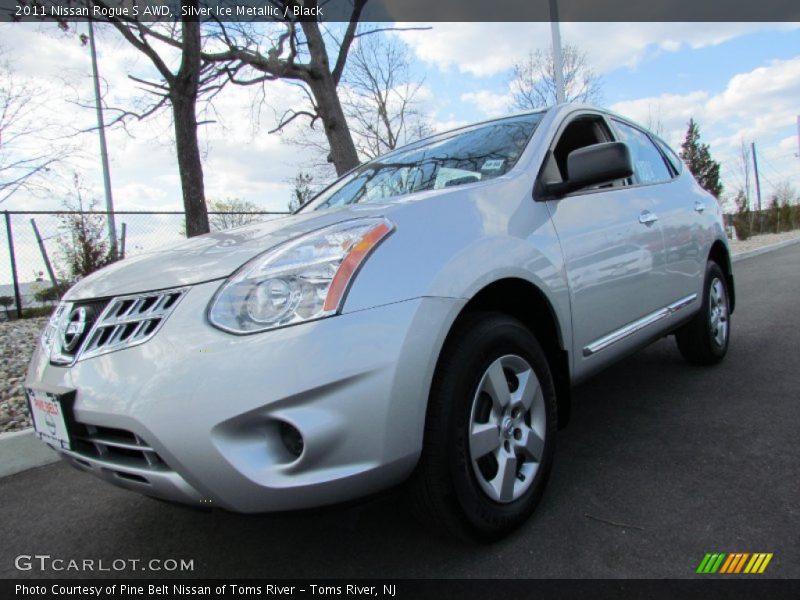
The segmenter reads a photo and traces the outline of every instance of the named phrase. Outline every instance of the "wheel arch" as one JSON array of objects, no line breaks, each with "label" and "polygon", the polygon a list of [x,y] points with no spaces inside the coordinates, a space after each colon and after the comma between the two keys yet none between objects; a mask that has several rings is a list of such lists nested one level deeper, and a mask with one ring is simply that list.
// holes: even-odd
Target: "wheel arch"
[{"label": "wheel arch", "polygon": [[454,320],[444,342],[445,346],[461,320],[471,313],[482,311],[492,311],[506,314],[519,320],[536,335],[547,357],[554,380],[557,395],[559,428],[565,427],[569,421],[571,406],[571,392],[569,356],[557,315],[552,305],[542,290],[531,282],[520,278],[504,278],[493,282],[480,289],[465,305]]},{"label": "wheel arch", "polygon": [[717,263],[724,273],[728,290],[730,307],[728,312],[733,313],[735,306],[735,291],[732,264],[730,253],[726,244],[721,240],[717,239],[712,245],[709,254],[708,259]]}]

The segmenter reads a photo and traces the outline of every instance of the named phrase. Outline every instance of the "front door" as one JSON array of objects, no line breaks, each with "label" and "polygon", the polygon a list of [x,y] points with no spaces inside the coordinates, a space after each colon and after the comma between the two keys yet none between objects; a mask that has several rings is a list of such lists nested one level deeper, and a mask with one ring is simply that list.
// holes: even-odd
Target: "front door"
[{"label": "front door", "polygon": [[[632,179],[570,194],[560,199],[547,200],[547,204],[561,244],[569,287],[573,319],[574,373],[579,378],[600,368],[641,341],[648,333],[644,320],[663,307],[664,300],[658,288],[664,249],[661,230],[650,199]],[[584,114],[570,120],[562,129],[542,173],[550,181],[558,177],[566,178],[566,155],[577,148],[614,139],[605,120],[601,115]]]}]

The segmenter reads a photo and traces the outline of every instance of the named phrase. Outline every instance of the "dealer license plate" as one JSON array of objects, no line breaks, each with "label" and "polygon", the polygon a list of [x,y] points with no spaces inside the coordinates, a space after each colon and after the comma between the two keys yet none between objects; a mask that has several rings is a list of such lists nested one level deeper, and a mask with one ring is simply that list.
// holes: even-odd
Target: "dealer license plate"
[{"label": "dealer license plate", "polygon": [[34,428],[36,436],[46,442],[64,449],[71,449],[71,445],[63,406],[60,395],[34,388],[26,388]]}]

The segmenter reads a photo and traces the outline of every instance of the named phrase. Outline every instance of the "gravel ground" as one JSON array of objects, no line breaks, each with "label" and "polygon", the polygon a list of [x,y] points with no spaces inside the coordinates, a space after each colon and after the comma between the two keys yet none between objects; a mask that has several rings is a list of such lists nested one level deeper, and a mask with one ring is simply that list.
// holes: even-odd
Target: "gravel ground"
[{"label": "gravel ground", "polygon": [[[46,323],[46,318],[8,322],[0,322],[0,433],[23,429],[31,426],[24,395],[22,388],[27,367],[34,345]],[[800,229],[786,233],[760,235],[742,242],[733,240],[731,244],[734,254],[751,250],[790,239],[800,238]]]},{"label": "gravel ground", "polygon": [[27,428],[31,426],[23,390],[25,374],[36,342],[47,321],[47,317],[8,322],[0,322],[0,433]]},{"label": "gravel ground", "polygon": [[734,254],[757,249],[769,245],[800,238],[800,230],[794,230],[792,231],[775,234],[765,234],[756,236],[743,241],[735,240],[731,241],[731,248]]}]

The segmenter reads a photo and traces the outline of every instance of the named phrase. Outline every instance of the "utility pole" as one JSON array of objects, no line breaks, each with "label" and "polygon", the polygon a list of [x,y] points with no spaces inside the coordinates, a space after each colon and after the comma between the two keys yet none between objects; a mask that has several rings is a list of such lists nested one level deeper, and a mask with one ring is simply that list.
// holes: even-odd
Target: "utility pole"
[{"label": "utility pole", "polygon": [[112,259],[116,259],[118,251],[111,183],[103,113],[101,103],[99,80],[93,22],[89,21],[89,30],[90,48],[92,65],[97,118],[103,174],[107,215],[108,231]]},{"label": "utility pole", "polygon": [[758,233],[763,232],[763,224],[762,201],[760,183],[755,142],[751,142],[751,146],[754,169],[754,176],[756,189],[757,205]]},{"label": "utility pole", "polygon": [[798,115],[797,118],[798,141],[798,152],[797,156],[800,157],[800,115]]},{"label": "utility pole", "polygon": [[566,102],[563,72],[562,46],[561,43],[557,0],[550,0],[551,33],[553,52],[556,93],[556,102],[559,104]]},{"label": "utility pole", "polygon": [[757,210],[760,212],[762,208],[762,201],[760,184],[758,166],[756,150],[755,142],[751,143],[751,148],[753,161],[755,182],[756,188],[757,206]]}]

